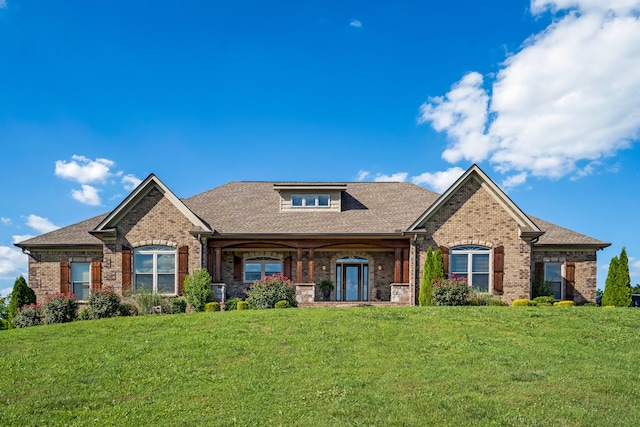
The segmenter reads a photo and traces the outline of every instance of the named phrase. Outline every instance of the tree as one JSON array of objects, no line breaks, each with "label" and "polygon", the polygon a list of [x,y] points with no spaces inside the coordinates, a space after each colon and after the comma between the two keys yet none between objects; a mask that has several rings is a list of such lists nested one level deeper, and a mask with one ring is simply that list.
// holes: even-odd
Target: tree
[{"label": "tree", "polygon": [[424,306],[431,305],[433,296],[433,287],[434,279],[442,279],[444,276],[442,254],[440,249],[434,251],[429,247],[425,256],[425,259],[423,267],[423,274],[421,280],[421,284],[419,298],[419,305]]},{"label": "tree", "polygon": [[616,255],[611,261],[607,277],[605,284],[605,288],[602,300],[602,306],[630,307],[632,301],[631,294],[630,276],[629,272],[628,259],[626,252],[626,248],[623,247],[619,259]]},{"label": "tree", "polygon": [[204,311],[204,306],[208,301],[212,294],[212,281],[211,277],[206,269],[200,269],[195,271],[191,274],[186,276],[184,282],[184,293],[188,303],[194,311],[200,312]]},{"label": "tree", "polygon": [[24,277],[20,276],[15,280],[8,309],[9,328],[11,325],[11,321],[16,315],[18,309],[24,305],[36,303],[36,296],[33,290],[28,286]]},{"label": "tree", "polygon": [[8,312],[7,301],[9,300],[10,296],[6,296],[4,297],[0,297],[0,330],[3,330],[8,328]]}]

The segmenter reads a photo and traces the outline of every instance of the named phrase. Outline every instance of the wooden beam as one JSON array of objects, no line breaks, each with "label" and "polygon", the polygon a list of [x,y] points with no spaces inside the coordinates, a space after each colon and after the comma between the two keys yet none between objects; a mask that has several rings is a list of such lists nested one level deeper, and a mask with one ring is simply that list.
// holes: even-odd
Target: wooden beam
[{"label": "wooden beam", "polygon": [[311,248],[308,251],[308,283],[315,283],[314,276],[314,250],[315,249]]},{"label": "wooden beam", "polygon": [[221,252],[222,252],[221,248],[217,247],[215,249],[214,247],[215,261],[215,283],[220,283],[222,282],[221,273]]},{"label": "wooden beam", "polygon": [[395,251],[394,277],[394,283],[401,283],[401,278],[402,280],[401,273],[402,273],[401,268],[401,261],[402,249],[400,248],[396,248]]},{"label": "wooden beam", "polygon": [[297,252],[297,273],[296,282],[299,283],[303,283],[302,269],[303,261],[303,249],[298,247]]},{"label": "wooden beam", "polygon": [[410,282],[409,277],[409,250],[410,249],[407,248],[403,249],[403,255],[402,259],[403,265],[402,279],[402,283],[408,283]]}]

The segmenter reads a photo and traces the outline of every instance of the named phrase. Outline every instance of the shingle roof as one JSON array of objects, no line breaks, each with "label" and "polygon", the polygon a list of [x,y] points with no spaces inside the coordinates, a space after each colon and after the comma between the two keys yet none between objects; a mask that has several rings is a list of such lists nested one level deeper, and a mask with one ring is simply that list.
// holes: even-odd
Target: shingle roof
[{"label": "shingle roof", "polygon": [[184,200],[185,204],[196,213],[215,230],[223,234],[231,233],[246,234],[371,234],[396,233],[400,230],[404,230],[429,206],[438,198],[437,194],[411,183],[399,182],[384,182],[380,183],[360,182],[347,183],[342,198],[342,212],[314,211],[280,212],[279,193],[274,190],[274,182],[232,182]]},{"label": "shingle roof", "polygon": [[[274,182],[232,182],[183,200],[186,206],[218,232],[224,234],[376,234],[397,233],[408,228],[424,211],[436,201],[439,195],[414,184],[397,182],[360,182],[346,183],[347,188],[343,194],[342,212],[310,211],[280,212],[279,195],[274,188]],[[89,233],[110,214],[106,213],[16,244],[21,247],[77,245],[102,245],[101,241]],[[545,233],[538,241],[537,245],[581,245],[605,247],[610,244],[533,217],[529,218]]]}]

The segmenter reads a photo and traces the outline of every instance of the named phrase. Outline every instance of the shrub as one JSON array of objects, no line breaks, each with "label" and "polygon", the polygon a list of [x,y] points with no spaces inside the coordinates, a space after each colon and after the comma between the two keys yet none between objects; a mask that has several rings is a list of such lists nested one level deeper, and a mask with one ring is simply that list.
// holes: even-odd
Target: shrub
[{"label": "shrub", "polygon": [[555,299],[553,295],[548,295],[550,296],[539,296],[534,298],[533,301],[534,302],[538,305],[542,305],[547,304],[553,305],[555,301]]},{"label": "shrub", "polygon": [[13,326],[16,328],[23,328],[27,327],[40,325],[44,324],[44,311],[41,305],[33,303],[28,305],[25,305],[18,309],[15,316],[12,321]]},{"label": "shrub", "polygon": [[80,312],[78,315],[77,320],[88,320],[92,319],[92,316],[91,311],[88,307],[84,307]]},{"label": "shrub", "polygon": [[55,294],[46,296],[44,304],[44,321],[48,324],[73,322],[76,318],[78,313],[78,303],[76,297],[72,294],[55,293]]},{"label": "shrub", "polygon": [[442,280],[444,277],[442,254],[440,249],[434,251],[429,247],[425,256],[423,267],[423,274],[421,278],[421,281],[419,297],[419,305],[424,306],[431,305],[433,296],[434,280]]},{"label": "shrub", "polygon": [[458,278],[452,275],[450,279],[434,280],[432,304],[438,306],[462,306],[467,304],[469,290],[466,278]]},{"label": "shrub", "polygon": [[244,301],[238,301],[237,306],[237,310],[245,310],[249,309],[249,305],[248,302]]},{"label": "shrub", "polygon": [[573,306],[575,305],[573,301],[569,300],[562,300],[564,301],[560,301],[554,302],[554,304],[552,305],[562,307]]},{"label": "shrub", "polygon": [[114,317],[118,314],[120,306],[120,297],[110,288],[106,288],[101,290],[91,292],[89,299],[89,306],[92,318],[96,319]]},{"label": "shrub", "polygon": [[207,312],[219,312],[221,309],[220,303],[218,302],[209,302],[205,304],[204,311]]},{"label": "shrub", "polygon": [[194,311],[200,312],[204,310],[204,306],[208,301],[212,293],[211,285],[212,281],[211,277],[206,269],[198,269],[191,274],[186,276],[184,282],[184,293],[188,303]]},{"label": "shrub", "polygon": [[553,296],[552,282],[544,280],[544,278],[540,278],[534,282],[532,292],[534,297],[534,301],[537,297]]},{"label": "shrub", "polygon": [[628,258],[626,252],[626,248],[623,247],[619,259],[616,255],[611,260],[608,273],[605,284],[605,287],[602,299],[602,305],[613,305],[619,307],[627,307],[631,306],[632,302],[630,278],[628,262]]},{"label": "shrub", "polygon": [[171,298],[170,301],[171,308],[171,312],[175,314],[180,313],[184,313],[186,312],[187,304],[187,300],[181,297],[177,297],[175,298]]},{"label": "shrub", "polygon": [[296,307],[297,305],[293,283],[287,278],[281,275],[276,275],[272,276],[268,276],[260,280],[255,281],[246,292],[248,296],[247,300],[251,308],[256,309],[264,309],[273,308],[278,301],[284,300],[288,301],[291,307]]},{"label": "shrub", "polygon": [[494,299],[494,296],[490,293],[486,292],[482,292],[471,290],[468,296],[468,305],[477,306],[485,306],[489,305],[490,300]]},{"label": "shrub", "polygon": [[225,311],[236,310],[238,302],[243,301],[241,298],[236,297],[228,299],[225,303]]},{"label": "shrub", "polygon": [[124,302],[120,304],[118,311],[118,316],[128,317],[129,316],[137,316],[138,314],[138,310],[136,306],[136,305],[126,302]]},{"label": "shrub", "polygon": [[531,301],[527,299],[518,299],[513,301],[512,306],[529,306],[534,304],[536,304]]},{"label": "shrub", "polygon": [[290,307],[289,302],[286,300],[280,300],[282,301],[278,301],[274,306],[275,309],[285,309]]},{"label": "shrub", "polygon": [[12,324],[12,320],[16,315],[18,309],[25,305],[36,303],[36,297],[34,291],[28,286],[24,277],[20,276],[15,280],[8,309],[9,328]]},{"label": "shrub", "polygon": [[491,306],[506,306],[510,305],[506,302],[498,298],[493,298],[489,300],[488,305]]},{"label": "shrub", "polygon": [[160,313],[169,313],[172,311],[171,306],[167,298],[157,293],[141,292],[133,295],[133,298],[140,314],[145,315],[147,314],[158,313],[153,310],[154,307],[160,307]]}]

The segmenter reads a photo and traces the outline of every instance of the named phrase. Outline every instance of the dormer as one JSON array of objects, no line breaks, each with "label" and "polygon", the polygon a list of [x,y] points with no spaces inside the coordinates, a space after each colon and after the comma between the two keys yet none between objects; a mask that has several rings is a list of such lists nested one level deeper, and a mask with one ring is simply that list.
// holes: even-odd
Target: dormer
[{"label": "dormer", "polygon": [[340,183],[277,183],[272,187],[280,194],[280,212],[287,212],[328,211],[335,212],[340,212],[342,207],[342,192],[347,189],[347,185]]}]

